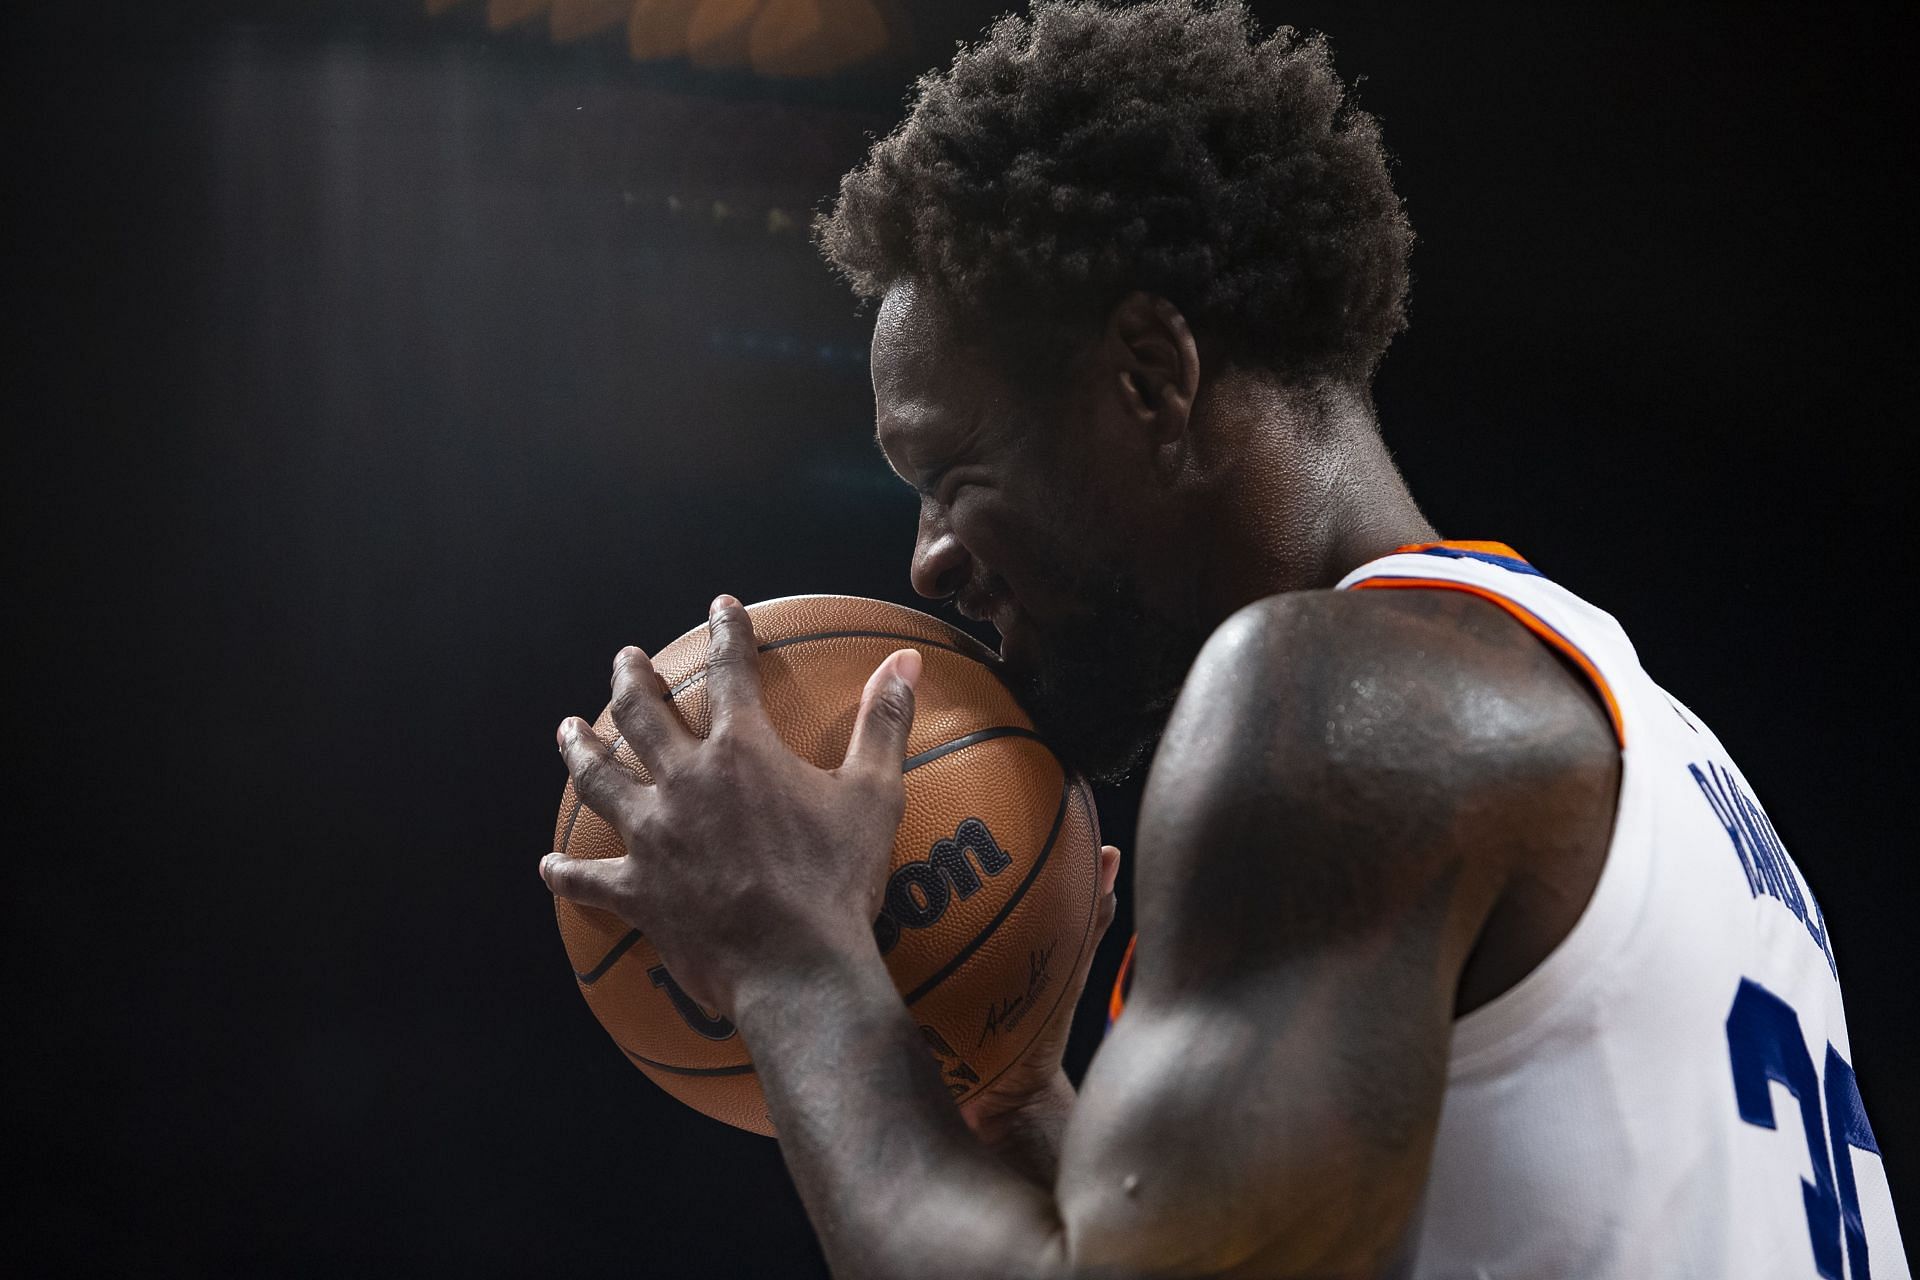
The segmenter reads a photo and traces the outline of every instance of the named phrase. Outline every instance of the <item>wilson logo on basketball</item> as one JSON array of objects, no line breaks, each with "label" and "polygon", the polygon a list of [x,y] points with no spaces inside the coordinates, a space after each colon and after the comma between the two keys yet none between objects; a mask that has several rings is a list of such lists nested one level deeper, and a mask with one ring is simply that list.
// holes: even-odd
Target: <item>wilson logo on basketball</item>
[{"label": "wilson logo on basketball", "polygon": [[997,876],[1013,863],[980,819],[969,817],[958,823],[954,836],[937,841],[924,861],[909,862],[897,868],[889,878],[882,912],[872,927],[882,955],[889,953],[899,941],[901,928],[925,929],[937,923],[947,911],[953,898],[968,899],[982,887],[980,875]]}]

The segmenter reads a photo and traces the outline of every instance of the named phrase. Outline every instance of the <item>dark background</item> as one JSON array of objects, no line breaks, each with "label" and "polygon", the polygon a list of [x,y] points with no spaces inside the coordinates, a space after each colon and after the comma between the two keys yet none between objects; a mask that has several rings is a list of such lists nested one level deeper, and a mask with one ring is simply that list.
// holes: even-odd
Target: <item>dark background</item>
[{"label": "dark background", "polygon": [[[609,656],[627,641],[655,647],[699,620],[708,598],[833,591],[915,602],[905,577],[915,506],[872,448],[865,319],[805,242],[806,215],[899,115],[905,86],[993,12],[983,4],[907,3],[896,52],[853,74],[801,82],[630,61],[619,33],[557,45],[538,21],[495,33],[476,2],[439,13],[376,3],[62,8],[7,17],[9,185],[6,536],[19,728],[7,838],[7,1256],[34,1269],[815,1274],[819,1259],[774,1147],[674,1104],[623,1061],[576,996],[537,874],[563,777],[550,737],[559,717],[601,707]],[[1653,674],[1711,722],[1741,761],[1827,909],[1849,998],[1855,1063],[1910,1231],[1920,1160],[1908,876],[1916,701],[1902,606],[1912,508],[1902,391],[1913,373],[1909,29],[1900,6],[1516,6],[1300,3],[1260,11],[1332,35],[1337,64],[1383,123],[1417,233],[1411,320],[1376,384],[1383,426],[1425,508],[1447,536],[1503,539],[1623,620]],[[1130,848],[1132,797],[1103,796],[1109,837]],[[1122,914],[1092,979],[1103,992],[1130,922]],[[1074,1039],[1076,1073],[1098,1039],[1097,998]]]}]

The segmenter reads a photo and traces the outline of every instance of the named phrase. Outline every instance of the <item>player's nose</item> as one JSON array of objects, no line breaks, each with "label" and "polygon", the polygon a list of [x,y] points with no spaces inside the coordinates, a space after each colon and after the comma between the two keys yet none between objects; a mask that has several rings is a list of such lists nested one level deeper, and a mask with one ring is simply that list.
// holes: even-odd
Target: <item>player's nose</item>
[{"label": "player's nose", "polygon": [[951,596],[968,580],[971,560],[970,555],[948,526],[943,516],[928,509],[930,503],[922,509],[910,571],[910,579],[917,593],[929,599],[941,599]]}]

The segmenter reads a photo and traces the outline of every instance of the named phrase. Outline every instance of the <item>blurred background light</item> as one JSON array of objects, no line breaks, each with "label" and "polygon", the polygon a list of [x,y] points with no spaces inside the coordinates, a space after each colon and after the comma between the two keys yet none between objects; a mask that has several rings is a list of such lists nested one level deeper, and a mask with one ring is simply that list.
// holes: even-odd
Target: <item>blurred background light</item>
[{"label": "blurred background light", "polygon": [[[568,44],[625,29],[628,51],[638,61],[684,59],[697,68],[712,70],[746,70],[769,77],[810,78],[829,76],[867,63],[890,50],[899,51],[909,38],[903,6],[893,0],[673,0],[484,0],[486,28],[497,33],[543,20],[554,43]],[[426,13],[435,17],[481,0],[425,0]]]}]

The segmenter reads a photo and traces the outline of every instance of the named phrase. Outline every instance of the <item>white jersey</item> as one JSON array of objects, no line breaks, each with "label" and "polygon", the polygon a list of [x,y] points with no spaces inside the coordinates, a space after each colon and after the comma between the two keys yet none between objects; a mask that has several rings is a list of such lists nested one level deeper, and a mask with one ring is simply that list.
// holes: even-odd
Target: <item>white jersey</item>
[{"label": "white jersey", "polygon": [[1861,1280],[1910,1277],[1884,1170],[1855,1079],[1833,948],[1821,910],[1739,769],[1711,731],[1652,681],[1616,620],[1543,577],[1502,544],[1449,542],[1400,550],[1347,574],[1340,589],[1436,588],[1467,591],[1500,605],[1586,673],[1608,709],[1623,748],[1618,808],[1604,866],[1590,903],[1562,944],[1515,988],[1454,1023],[1448,1078],[1412,1273],[1423,1280],[1754,1278]]}]

